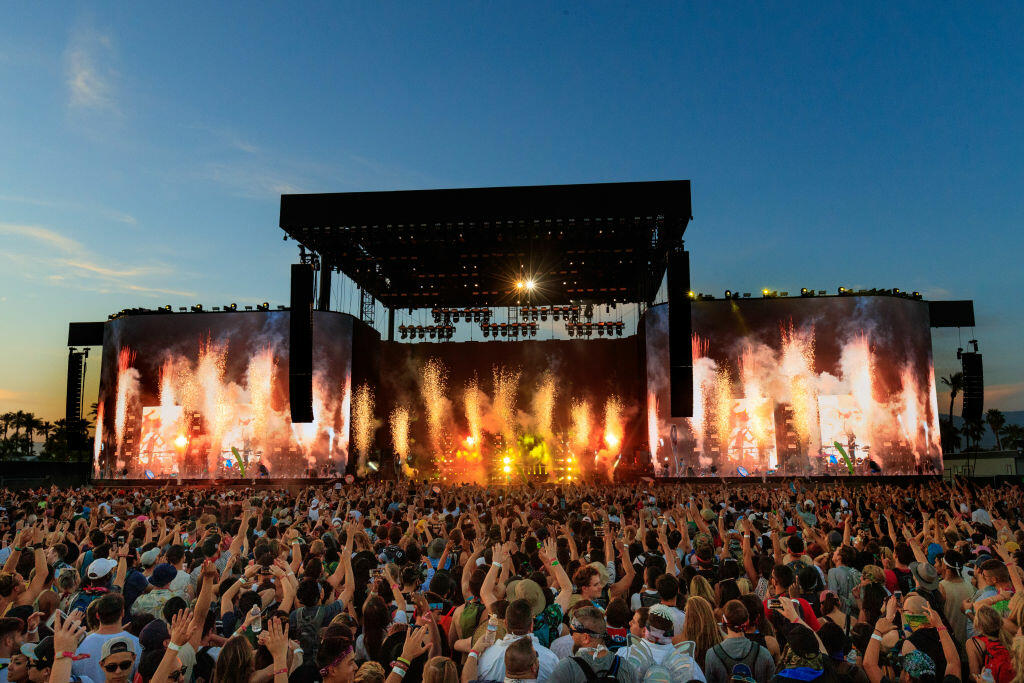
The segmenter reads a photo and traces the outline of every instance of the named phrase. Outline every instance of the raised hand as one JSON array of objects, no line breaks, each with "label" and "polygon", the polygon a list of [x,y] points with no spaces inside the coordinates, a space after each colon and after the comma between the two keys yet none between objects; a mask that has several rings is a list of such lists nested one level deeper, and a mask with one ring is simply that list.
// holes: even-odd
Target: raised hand
[{"label": "raised hand", "polygon": [[406,639],[402,649],[402,658],[410,662],[414,660],[429,650],[431,642],[429,627],[425,625],[414,629],[406,629]]},{"label": "raised hand", "polygon": [[176,645],[182,646],[190,640],[194,626],[193,617],[193,613],[189,608],[178,612],[172,618],[170,638],[171,642]]},{"label": "raised hand", "polygon": [[62,652],[73,652],[78,646],[79,640],[84,634],[86,629],[81,624],[82,612],[77,610],[63,620],[59,612],[55,615],[54,626],[54,651],[59,653]]},{"label": "raised hand", "polygon": [[264,631],[264,644],[270,652],[275,662],[283,662],[286,660],[289,642],[288,634],[289,622],[276,618],[268,619],[267,627]]}]

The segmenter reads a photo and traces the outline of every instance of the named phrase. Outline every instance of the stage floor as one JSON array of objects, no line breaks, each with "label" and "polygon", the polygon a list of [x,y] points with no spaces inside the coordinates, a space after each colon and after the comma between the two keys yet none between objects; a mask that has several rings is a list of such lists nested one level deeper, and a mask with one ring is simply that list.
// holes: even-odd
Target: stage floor
[{"label": "stage floor", "polygon": [[[612,484],[678,485],[683,484],[719,485],[723,482],[730,486],[753,486],[765,483],[778,485],[797,480],[815,485],[832,483],[847,485],[880,484],[908,485],[942,479],[942,475],[875,475],[867,476],[856,475],[852,476],[835,476],[769,477],[764,481],[758,477],[684,477],[680,478],[664,477],[642,477]],[[283,488],[333,485],[337,483],[347,486],[342,477],[311,477],[305,478],[220,479],[187,478],[183,479],[94,479],[92,484],[98,488],[151,488],[174,487],[259,488]],[[546,487],[564,486],[557,482],[530,482],[531,486]],[[502,488],[504,484],[488,484],[487,488]],[[522,486],[518,482],[511,486]],[[584,483],[593,486],[592,482]],[[607,485],[606,481],[599,485]]]}]

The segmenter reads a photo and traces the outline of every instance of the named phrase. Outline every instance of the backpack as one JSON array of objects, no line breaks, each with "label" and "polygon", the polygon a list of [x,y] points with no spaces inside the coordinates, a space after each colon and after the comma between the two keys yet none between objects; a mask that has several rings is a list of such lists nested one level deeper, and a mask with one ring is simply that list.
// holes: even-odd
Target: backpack
[{"label": "backpack", "polygon": [[906,595],[914,591],[916,584],[914,580],[912,572],[908,570],[906,571],[894,568],[893,571],[896,576],[896,581],[897,589]]},{"label": "backpack", "polygon": [[629,654],[627,660],[636,667],[638,679],[644,683],[687,683],[697,677],[699,670],[691,655],[687,653],[688,646],[693,644],[685,642],[677,644],[672,652],[665,656],[661,664],[656,664],[653,655],[646,641],[630,635]]},{"label": "backpack", "polygon": [[1015,671],[1012,656],[1004,645],[997,639],[991,639],[985,636],[979,636],[975,639],[976,645],[979,641],[984,644],[982,669],[987,668],[991,670],[995,683],[1009,683],[1015,676]]},{"label": "backpack", "polygon": [[642,607],[651,607],[661,602],[660,594],[656,592],[650,593],[646,591],[640,592],[640,602]]},{"label": "backpack", "polygon": [[591,666],[581,657],[575,656],[571,658],[580,668],[584,672],[585,680],[589,682],[593,681],[609,683],[618,681],[617,674],[620,663],[620,658],[613,655],[613,660],[611,665],[599,677],[595,672]]},{"label": "backpack", "polygon": [[727,654],[721,644],[715,645],[712,649],[724,667],[730,680],[736,666],[741,665],[746,665],[750,672],[754,672],[755,668],[756,662],[760,654],[761,646],[755,642],[750,641],[748,650],[739,658],[734,658]]},{"label": "backpack", "polygon": [[88,588],[80,591],[73,598],[67,610],[69,614],[76,610],[81,610],[84,615],[92,601],[110,592],[104,588]]},{"label": "backpack", "polygon": [[465,636],[471,635],[479,624],[479,620],[483,610],[482,604],[476,600],[472,600],[464,605],[459,621],[460,632]]},{"label": "backpack", "polygon": [[304,656],[304,661],[314,661],[319,644],[324,612],[321,607],[304,607],[296,611],[296,639],[303,650]]}]

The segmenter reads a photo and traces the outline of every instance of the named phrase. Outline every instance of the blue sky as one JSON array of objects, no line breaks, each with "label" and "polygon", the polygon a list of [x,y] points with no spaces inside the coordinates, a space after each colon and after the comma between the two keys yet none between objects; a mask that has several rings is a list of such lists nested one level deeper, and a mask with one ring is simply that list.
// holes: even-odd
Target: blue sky
[{"label": "blue sky", "polygon": [[[1024,13],[1019,5],[851,4],[643,3],[641,7],[600,3],[178,3],[172,8],[130,3],[32,3],[5,7],[0,35],[0,410],[27,409],[54,420],[62,413],[68,320],[95,320],[129,306],[287,302],[287,267],[296,254],[276,228],[280,193],[691,178],[694,220],[687,232],[696,288],[703,291],[896,286],[935,298],[974,298],[985,359],[989,406],[1024,410],[1024,375],[1018,353],[1024,313],[1020,302],[1024,171],[1020,105],[1024,100]],[[934,334],[938,374],[955,368],[956,331]],[[93,386],[99,359],[91,360]]]}]

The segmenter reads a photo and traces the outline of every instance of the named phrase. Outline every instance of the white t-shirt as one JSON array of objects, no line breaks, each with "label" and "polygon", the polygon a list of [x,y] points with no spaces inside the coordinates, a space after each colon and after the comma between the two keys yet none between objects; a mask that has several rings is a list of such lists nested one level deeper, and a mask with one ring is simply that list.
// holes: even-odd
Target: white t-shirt
[{"label": "white t-shirt", "polygon": [[543,681],[550,677],[558,663],[558,657],[549,649],[542,646],[534,635],[526,636],[517,636],[509,633],[486,650],[479,658],[477,679],[484,680],[501,681],[505,679],[505,654],[508,647],[522,637],[530,637],[538,656],[539,668],[538,680]]}]

